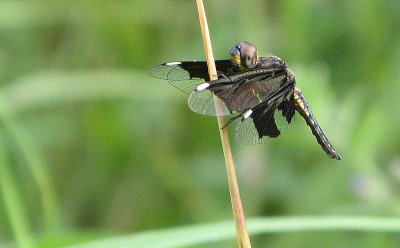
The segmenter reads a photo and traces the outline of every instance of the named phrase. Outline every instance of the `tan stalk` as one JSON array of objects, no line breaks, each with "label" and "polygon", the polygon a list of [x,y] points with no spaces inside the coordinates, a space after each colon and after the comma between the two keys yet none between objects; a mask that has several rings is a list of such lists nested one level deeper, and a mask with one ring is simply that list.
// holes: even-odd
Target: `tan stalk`
[{"label": "tan stalk", "polygon": [[[226,167],[231,201],[237,236],[238,244],[240,248],[251,248],[250,239],[248,233],[242,204],[238,185],[236,175],[229,139],[227,128],[223,128],[226,123],[225,119],[222,115],[217,117],[223,151],[226,165]],[[217,74],[211,43],[207,22],[204,8],[202,0],[196,0],[198,10],[204,45],[207,60],[209,75],[211,80],[217,79]],[[217,114],[222,108],[222,104],[218,98],[214,96]]]}]

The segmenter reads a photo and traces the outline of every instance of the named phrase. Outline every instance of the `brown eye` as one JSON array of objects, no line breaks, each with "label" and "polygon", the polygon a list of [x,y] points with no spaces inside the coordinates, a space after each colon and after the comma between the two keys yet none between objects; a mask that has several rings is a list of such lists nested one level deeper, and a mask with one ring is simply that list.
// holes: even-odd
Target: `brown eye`
[{"label": "brown eye", "polygon": [[252,61],[252,56],[251,55],[247,55],[246,58],[246,64],[247,68],[251,69],[252,68],[254,67]]}]

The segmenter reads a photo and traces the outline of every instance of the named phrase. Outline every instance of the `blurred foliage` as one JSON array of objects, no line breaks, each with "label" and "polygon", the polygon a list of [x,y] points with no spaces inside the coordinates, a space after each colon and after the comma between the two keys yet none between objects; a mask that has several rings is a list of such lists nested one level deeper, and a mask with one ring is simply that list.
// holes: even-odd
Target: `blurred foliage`
[{"label": "blurred foliage", "polygon": [[[232,218],[223,157],[215,118],[196,115],[186,107],[186,96],[164,82],[147,76],[149,67],[164,62],[178,60],[205,60],[195,1],[188,1],[22,0],[1,0],[0,5],[0,132],[0,246],[9,247],[55,247],[83,242],[94,238],[188,224],[215,222]],[[205,1],[215,59],[226,59],[232,46],[239,41],[249,41],[256,45],[261,55],[276,55],[287,61],[321,126],[342,157],[343,161],[335,161],[326,156],[300,116],[287,134],[267,144],[255,146],[232,145],[244,207],[247,216],[326,215],[369,215],[398,216],[400,212],[400,97],[400,4],[399,0],[333,1],[250,1]],[[400,238],[394,234],[351,232],[330,233],[308,232],[252,236],[253,247],[395,247]],[[232,240],[218,243],[217,247],[230,247],[237,244]]]}]

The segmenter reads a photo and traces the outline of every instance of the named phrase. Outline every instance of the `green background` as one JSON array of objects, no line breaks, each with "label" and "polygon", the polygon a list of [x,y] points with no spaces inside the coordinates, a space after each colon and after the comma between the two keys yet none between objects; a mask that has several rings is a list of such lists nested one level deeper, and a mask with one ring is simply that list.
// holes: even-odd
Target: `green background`
[{"label": "green background", "polygon": [[[176,240],[192,235],[186,225],[231,221],[232,216],[224,161],[215,118],[195,114],[188,109],[186,95],[176,90],[165,81],[149,77],[146,72],[153,66],[164,62],[180,60],[204,60],[205,56],[195,1],[150,1],[58,0],[26,1],[2,0],[0,7],[0,247],[60,247],[124,234],[133,235],[142,231],[182,226],[187,233]],[[285,135],[264,145],[248,146],[231,143],[245,212],[248,218],[272,216],[385,216],[391,219],[400,214],[400,4],[398,0],[374,1],[291,1],[205,1],[215,59],[227,59],[234,44],[241,41],[251,41],[263,56],[276,55],[283,59],[296,76],[298,87],[302,90],[323,130],[344,160],[338,161],[329,158],[319,146],[301,116],[296,115],[295,123]],[[398,247],[400,237],[399,233],[345,231],[341,230],[321,232],[316,228],[310,231],[253,235],[253,247]],[[195,247],[236,247],[235,237],[211,239]],[[234,124],[229,129],[233,138]],[[234,230],[233,223],[227,227]]]}]

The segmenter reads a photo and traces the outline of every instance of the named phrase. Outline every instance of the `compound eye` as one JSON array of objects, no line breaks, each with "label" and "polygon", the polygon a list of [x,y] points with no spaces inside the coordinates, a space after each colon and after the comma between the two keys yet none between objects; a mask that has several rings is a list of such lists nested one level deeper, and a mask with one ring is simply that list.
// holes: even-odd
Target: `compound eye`
[{"label": "compound eye", "polygon": [[251,55],[247,55],[246,58],[246,64],[249,69],[254,67],[253,63],[253,59]]}]

